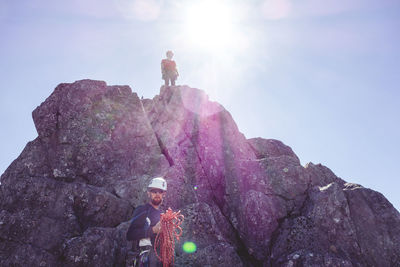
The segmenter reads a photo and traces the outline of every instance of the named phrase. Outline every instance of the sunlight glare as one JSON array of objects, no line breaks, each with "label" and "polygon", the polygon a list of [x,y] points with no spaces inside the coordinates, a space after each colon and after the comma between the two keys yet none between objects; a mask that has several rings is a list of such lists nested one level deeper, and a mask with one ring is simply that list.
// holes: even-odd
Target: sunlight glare
[{"label": "sunlight glare", "polygon": [[185,32],[190,41],[194,46],[206,49],[219,49],[228,46],[234,42],[235,35],[232,10],[229,5],[224,4],[223,2],[211,1],[205,0],[207,1],[200,1],[187,7],[185,22]]}]

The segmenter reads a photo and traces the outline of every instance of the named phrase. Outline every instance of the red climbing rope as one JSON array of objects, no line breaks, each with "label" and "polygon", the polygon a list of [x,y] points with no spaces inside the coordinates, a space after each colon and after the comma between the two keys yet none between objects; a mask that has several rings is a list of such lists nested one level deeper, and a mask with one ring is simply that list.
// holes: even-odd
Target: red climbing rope
[{"label": "red climbing rope", "polygon": [[[161,214],[161,232],[157,234],[155,241],[155,245],[154,247],[155,253],[159,260],[163,262],[163,267],[168,267],[174,263],[174,259],[175,239],[179,242],[179,239],[182,234],[182,229],[180,226],[184,220],[184,216],[179,212],[173,212],[170,207],[166,212]],[[157,252],[157,248],[160,248],[160,253]]]}]

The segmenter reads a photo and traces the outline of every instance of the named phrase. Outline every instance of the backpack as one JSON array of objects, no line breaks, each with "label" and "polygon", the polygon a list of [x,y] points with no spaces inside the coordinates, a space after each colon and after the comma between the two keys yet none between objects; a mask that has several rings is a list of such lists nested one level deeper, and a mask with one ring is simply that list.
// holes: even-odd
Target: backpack
[{"label": "backpack", "polygon": [[166,59],[163,59],[162,62],[163,69],[166,71],[174,71],[176,69],[176,65],[175,61]]}]

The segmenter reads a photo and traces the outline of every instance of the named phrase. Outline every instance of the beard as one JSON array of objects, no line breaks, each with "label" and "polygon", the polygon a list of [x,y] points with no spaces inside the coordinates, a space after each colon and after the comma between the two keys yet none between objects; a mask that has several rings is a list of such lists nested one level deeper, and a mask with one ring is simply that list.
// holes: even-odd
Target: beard
[{"label": "beard", "polygon": [[161,198],[156,199],[152,198],[154,199],[151,199],[151,203],[156,206],[157,206],[161,204],[162,200]]}]

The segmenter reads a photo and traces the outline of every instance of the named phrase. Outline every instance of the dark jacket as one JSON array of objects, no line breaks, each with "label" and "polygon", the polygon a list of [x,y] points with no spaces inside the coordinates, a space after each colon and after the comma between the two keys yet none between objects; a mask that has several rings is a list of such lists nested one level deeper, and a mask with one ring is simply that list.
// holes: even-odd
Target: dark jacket
[{"label": "dark jacket", "polygon": [[[138,241],[143,238],[151,237],[151,242],[154,246],[154,241],[156,234],[152,231],[152,227],[158,223],[160,219],[161,211],[156,209],[148,203],[147,204],[139,206],[135,209],[131,223],[126,236],[127,240]],[[150,220],[146,220],[147,217]]]}]

